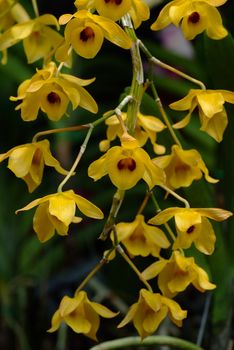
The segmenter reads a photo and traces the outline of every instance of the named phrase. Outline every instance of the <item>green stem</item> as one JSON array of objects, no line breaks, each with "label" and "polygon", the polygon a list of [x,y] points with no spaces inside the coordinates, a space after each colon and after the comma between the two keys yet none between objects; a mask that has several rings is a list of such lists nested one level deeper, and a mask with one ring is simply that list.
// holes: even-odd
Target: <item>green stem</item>
[{"label": "green stem", "polygon": [[130,90],[130,94],[132,97],[132,101],[128,104],[127,115],[127,122],[126,122],[129,134],[134,135],[137,116],[138,115],[141,102],[143,93],[144,73],[142,63],[139,46],[139,41],[137,38],[131,22],[130,15],[125,15],[122,21],[124,27],[126,32],[133,41],[131,49],[132,64],[133,70],[132,81]]},{"label": "green stem", "polygon": [[186,208],[190,208],[190,204],[189,203],[186,199],[179,195],[175,192],[166,186],[164,185],[158,185],[162,188],[167,192],[169,193],[177,199],[182,202],[183,202]]},{"label": "green stem", "polygon": [[[173,242],[176,240],[176,237],[173,232],[168,223],[164,223],[164,226],[166,229]],[[157,213],[161,212],[161,209],[153,193],[152,192],[151,197],[157,211]]]},{"label": "green stem", "polygon": [[204,83],[190,76],[167,64],[154,57],[141,41],[140,40],[139,45],[140,49],[142,50],[150,62],[159,66],[176,74],[187,80],[188,80],[197,85],[203,90],[206,90]]},{"label": "green stem", "polygon": [[143,211],[148,202],[149,198],[151,197],[152,193],[151,191],[148,191],[146,194],[144,199],[137,213],[137,215],[140,215]]},{"label": "green stem", "polygon": [[58,187],[58,192],[62,192],[63,187],[73,174],[75,170],[79,163],[79,162],[83,155],[85,151],[89,140],[93,130],[93,126],[94,125],[90,124],[90,127],[88,131],[84,141],[80,148],[80,150],[77,156],[75,161],[72,166],[69,172],[63,180]]},{"label": "green stem", "polygon": [[91,127],[87,124],[88,125],[81,125],[70,127],[63,128],[53,129],[48,130],[39,132],[35,134],[32,140],[32,142],[37,142],[37,140],[39,137],[56,133],[58,133],[72,131],[76,131],[89,128]]},{"label": "green stem", "polygon": [[34,12],[36,17],[39,17],[39,12],[38,7],[37,0],[32,0],[32,4]]},{"label": "green stem", "polygon": [[137,275],[139,278],[147,288],[150,292],[154,292],[153,291],[151,287],[148,282],[144,279],[141,273],[132,261],[124,251],[120,245],[119,244],[116,248],[116,249],[124,259],[129,265],[132,269]]},{"label": "green stem", "polygon": [[191,350],[205,350],[200,347],[188,341],[178,338],[167,336],[150,336],[143,340],[139,337],[128,337],[120,339],[111,340],[111,341],[104,342],[91,348],[90,350],[104,350],[121,349],[121,348],[145,346],[146,347],[156,345],[166,345],[171,346],[178,349]]},{"label": "green stem", "polygon": [[102,232],[100,236],[99,235],[99,239],[104,240],[106,240],[107,239],[109,234],[112,229],[115,222],[116,217],[121,206],[124,198],[125,191],[123,190],[118,189],[115,193],[113,197],[112,203],[109,215],[105,224]]},{"label": "green stem", "polygon": [[83,288],[94,275],[99,271],[102,266],[108,262],[108,260],[105,256],[104,258],[102,258],[99,262],[89,273],[81,283],[77,289],[76,290],[75,295],[77,295]]},{"label": "green stem", "polygon": [[173,128],[172,127],[171,122],[170,122],[163,106],[160,98],[158,94],[153,81],[151,81],[151,86],[150,84],[152,91],[153,95],[156,103],[159,109],[161,115],[172,137],[175,143],[180,147],[182,147],[180,142]]}]

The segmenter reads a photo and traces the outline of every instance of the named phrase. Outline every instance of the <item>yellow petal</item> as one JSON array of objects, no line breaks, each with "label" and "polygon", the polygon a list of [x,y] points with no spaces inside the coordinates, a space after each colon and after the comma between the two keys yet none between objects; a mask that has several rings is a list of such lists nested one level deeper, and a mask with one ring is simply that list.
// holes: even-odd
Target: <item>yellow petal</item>
[{"label": "yellow petal", "polygon": [[132,321],[135,315],[137,310],[137,306],[138,306],[136,302],[135,304],[134,304],[130,307],[128,312],[124,318],[119,324],[117,327],[117,328],[121,328],[125,326],[128,323]]},{"label": "yellow petal", "polygon": [[105,154],[97,160],[91,163],[89,167],[88,168],[88,176],[94,179],[95,182],[107,174],[106,163],[106,154]]},{"label": "yellow petal", "polygon": [[29,145],[22,146],[17,148],[12,151],[9,157],[8,168],[18,177],[22,177],[26,175],[29,172],[33,158],[36,148],[33,144],[27,144]]},{"label": "yellow petal", "polygon": [[168,311],[167,307],[163,306],[162,306],[160,310],[157,312],[151,312],[147,313],[145,318],[143,321],[143,327],[146,332],[150,334],[151,334],[156,331],[162,321],[166,316]]},{"label": "yellow petal", "polygon": [[163,259],[161,259],[153,263],[145,269],[142,273],[143,278],[147,280],[153,279],[154,278],[164,269],[167,264],[167,260]]},{"label": "yellow petal", "polygon": [[65,322],[67,323],[69,327],[71,327],[74,332],[78,333],[82,333],[86,334],[90,332],[92,325],[85,317],[77,312],[72,312],[74,313],[70,314],[64,318]]},{"label": "yellow petal", "polygon": [[105,38],[113,43],[118,46],[125,49],[130,49],[132,45],[132,42],[128,35],[125,33],[123,29],[114,22],[107,18],[95,15],[93,15],[93,18],[96,23],[102,28],[103,32]]},{"label": "yellow petal", "polygon": [[59,172],[61,174],[66,175],[68,172],[60,166],[59,162],[53,157],[50,151],[50,145],[49,141],[45,139],[45,140],[38,142],[37,145],[39,146],[43,153],[43,157],[46,165],[49,166],[54,167],[58,173]]},{"label": "yellow petal", "polygon": [[223,38],[227,36],[228,35],[228,31],[223,27],[222,22],[222,18],[218,10],[212,6],[206,5],[207,6],[204,5],[207,17],[209,18],[209,20],[207,28],[207,34],[211,39],[218,40]]},{"label": "yellow petal", "polygon": [[113,312],[106,307],[98,303],[94,302],[90,302],[90,305],[95,311],[97,313],[101,316],[105,318],[111,318],[116,316],[117,314],[118,316],[118,312]]},{"label": "yellow petal", "polygon": [[229,211],[218,208],[194,208],[200,215],[205,216],[216,221],[223,221],[227,219],[233,215],[233,213]]},{"label": "yellow petal", "polygon": [[82,300],[76,298],[72,298],[67,296],[64,296],[60,303],[59,310],[61,317],[64,317],[68,315],[74,311],[82,301]]},{"label": "yellow petal", "polygon": [[188,209],[181,209],[181,211],[175,214],[175,220],[176,226],[180,231],[185,232],[192,226],[196,225],[201,223],[201,216],[198,212]]},{"label": "yellow petal", "polygon": [[52,318],[51,324],[51,328],[48,330],[46,331],[50,333],[51,333],[57,330],[59,327],[61,323],[62,319],[60,315],[60,313],[58,309],[54,314]]},{"label": "yellow petal", "polygon": [[216,237],[213,228],[211,224],[207,218],[203,217],[202,220],[201,234],[195,239],[194,243],[197,249],[203,253],[209,255],[213,253],[215,245]]},{"label": "yellow petal", "polygon": [[33,228],[37,235],[39,240],[42,242],[45,242],[54,236],[55,230],[55,229],[48,215],[48,203],[44,203],[39,205],[35,212],[33,220]]},{"label": "yellow petal", "polygon": [[72,220],[75,215],[76,208],[75,203],[75,201],[70,199],[66,197],[66,191],[65,194],[61,193],[59,193],[55,195],[49,199],[49,213],[65,224],[67,227],[71,222]]},{"label": "yellow petal", "polygon": [[109,18],[114,21],[118,20],[124,15],[128,12],[131,6],[131,0],[124,0],[120,2],[115,1],[95,0],[95,7],[99,15],[102,16]]},{"label": "yellow petal", "polygon": [[164,28],[170,24],[171,22],[171,20],[169,16],[169,11],[172,5],[171,6],[171,2],[164,6],[163,8],[159,14],[159,15],[156,20],[151,26],[150,28],[153,30],[160,30]]},{"label": "yellow petal", "polygon": [[212,137],[218,142],[221,142],[223,138],[223,134],[228,124],[228,120],[227,115],[225,110],[224,108],[221,112],[217,113],[214,115],[209,119],[201,113],[200,118],[201,116],[201,125],[202,123],[200,130],[204,131]]},{"label": "yellow petal", "polygon": [[87,216],[96,219],[103,219],[104,216],[102,211],[96,206],[92,203],[83,197],[78,195],[74,195],[73,197],[76,204],[80,211]]},{"label": "yellow petal", "polygon": [[77,19],[73,19],[68,25],[67,29],[70,33],[70,39],[72,46],[77,54],[85,58],[90,59],[96,56],[101,48],[104,38],[103,33],[99,26],[94,23],[90,21],[86,21],[84,25],[80,26]]}]

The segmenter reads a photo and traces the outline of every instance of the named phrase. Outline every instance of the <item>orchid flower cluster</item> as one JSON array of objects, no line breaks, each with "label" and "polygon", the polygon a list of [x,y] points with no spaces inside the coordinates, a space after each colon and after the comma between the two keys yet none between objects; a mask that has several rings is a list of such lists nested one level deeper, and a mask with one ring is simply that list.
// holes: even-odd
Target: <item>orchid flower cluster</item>
[{"label": "orchid flower cluster", "polygon": [[[45,166],[52,167],[65,177],[55,192],[36,199],[17,211],[21,212],[36,208],[33,220],[33,228],[40,242],[47,242],[55,235],[68,236],[70,223],[79,224],[83,219],[82,215],[104,221],[103,230],[99,238],[109,241],[110,249],[105,252],[100,262],[75,291],[74,297],[64,296],[52,319],[52,325],[48,332],[55,332],[63,321],[76,332],[95,340],[101,317],[110,318],[117,316],[118,312],[113,312],[106,307],[89,299],[84,288],[89,279],[105,264],[120,254],[132,268],[144,286],[139,292],[139,298],[131,307],[117,327],[123,327],[131,321],[142,339],[153,334],[167,315],[176,326],[181,326],[188,313],[173,299],[191,284],[201,293],[216,287],[209,279],[208,273],[197,264],[193,256],[189,256],[186,250],[194,245],[197,250],[206,255],[212,254],[215,248],[216,236],[210,220],[221,222],[233,215],[229,211],[217,208],[191,208],[188,200],[180,196],[176,191],[189,186],[203,177],[207,182],[215,184],[218,180],[210,176],[209,170],[197,149],[185,149],[178,136],[179,130],[188,125],[196,109],[200,120],[200,129],[218,142],[222,141],[228,122],[224,102],[234,104],[234,92],[222,90],[211,90],[206,88],[203,83],[165,64],[152,55],[136,33],[142,22],[150,18],[150,7],[142,0],[75,0],[74,13],[62,15],[58,20],[51,14],[39,15],[36,2],[32,1],[35,17],[31,19],[21,3],[1,0],[0,34],[0,48],[3,64],[7,64],[7,52],[13,45],[22,42],[28,64],[42,62],[33,75],[19,85],[17,95],[11,97],[24,122],[34,121],[42,114],[46,115],[55,126],[53,130],[37,132],[32,141],[15,147],[0,155],[0,163],[8,158],[8,168],[26,183],[29,192],[35,191],[42,181]],[[56,128],[56,123],[67,115],[69,105],[74,110],[81,108],[98,115],[98,105],[87,89],[90,84],[94,84],[95,78],[85,79],[69,74],[62,73],[64,67],[71,68],[76,55],[91,61],[101,49],[104,39],[131,53],[133,73],[130,91],[111,111],[107,111],[93,122],[66,128]],[[228,0],[174,0],[168,2],[151,25],[153,31],[161,30],[170,24],[180,27],[186,39],[191,40],[204,31],[211,39],[218,40],[227,36],[218,8]],[[105,176],[109,177],[110,185],[116,189],[108,217],[94,203],[69,189],[62,189],[71,177],[78,176],[76,170],[92,137],[92,130],[104,124],[107,137],[97,144],[102,155],[90,164],[87,171],[89,177],[96,181]],[[168,105],[172,110],[187,111],[187,115],[172,125],[158,95],[153,80],[147,78],[143,68],[141,52],[151,65],[160,65],[195,84],[185,97]],[[50,143],[46,136],[58,132],[87,130],[87,134],[71,169],[66,171],[50,151]],[[142,204],[134,218],[126,222],[118,222],[118,213],[124,201],[124,193],[137,185],[142,179],[145,184],[145,191],[142,195]],[[145,115],[141,110],[141,102],[146,89],[150,90],[161,115]],[[166,195],[163,207],[167,206],[167,196],[173,196],[182,205],[161,210],[154,188],[160,188]],[[146,257],[151,255],[156,261],[140,272],[133,261],[136,256]],[[157,137],[160,132],[170,133],[173,143],[171,149],[158,143]],[[155,216],[148,218],[143,213],[150,201],[155,210]],[[64,29],[61,35],[60,26]],[[151,146],[151,154],[147,151]]]}]

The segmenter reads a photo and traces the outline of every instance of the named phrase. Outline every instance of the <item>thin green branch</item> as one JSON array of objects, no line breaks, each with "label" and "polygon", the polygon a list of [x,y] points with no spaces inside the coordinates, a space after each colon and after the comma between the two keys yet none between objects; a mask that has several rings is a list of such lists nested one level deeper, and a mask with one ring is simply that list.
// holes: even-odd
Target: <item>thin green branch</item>
[{"label": "thin green branch", "polygon": [[171,346],[174,348],[186,350],[205,350],[200,347],[188,341],[178,338],[167,336],[150,336],[143,340],[139,337],[128,337],[120,339],[111,340],[111,341],[104,342],[89,349],[90,350],[105,350],[120,349],[130,347],[137,347],[141,346],[142,347],[149,347],[155,345],[164,345]]}]

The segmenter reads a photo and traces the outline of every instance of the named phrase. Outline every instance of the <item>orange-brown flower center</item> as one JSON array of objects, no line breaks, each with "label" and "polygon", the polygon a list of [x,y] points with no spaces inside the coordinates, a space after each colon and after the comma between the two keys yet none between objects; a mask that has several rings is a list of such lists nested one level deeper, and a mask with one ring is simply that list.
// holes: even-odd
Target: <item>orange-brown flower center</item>
[{"label": "orange-brown flower center", "polygon": [[116,5],[120,5],[122,2],[122,0],[104,0],[106,4],[107,3],[111,3]]},{"label": "orange-brown flower center", "polygon": [[193,233],[194,229],[195,231],[195,226],[193,225],[189,227],[186,232],[189,234]]},{"label": "orange-brown flower center", "polygon": [[121,159],[117,164],[117,166],[119,170],[128,169],[130,171],[134,171],[136,167],[136,163],[134,159],[130,158],[123,158],[125,159]]},{"label": "orange-brown flower center", "polygon": [[87,27],[80,32],[80,38],[83,42],[87,42],[89,39],[93,39],[95,36],[95,34],[92,28],[88,26],[89,27]]},{"label": "orange-brown flower center", "polygon": [[60,97],[57,93],[53,92],[50,92],[47,96],[47,98],[48,102],[52,104],[57,104],[55,103],[59,104],[61,101]]},{"label": "orange-brown flower center", "polygon": [[183,163],[181,163],[175,166],[175,172],[177,173],[186,172],[190,170],[190,168],[187,164]]},{"label": "orange-brown flower center", "polygon": [[200,14],[198,12],[194,12],[188,17],[188,21],[194,24],[198,23],[200,19]]},{"label": "orange-brown flower center", "polygon": [[40,149],[37,149],[34,154],[33,156],[32,163],[34,165],[39,165],[41,162],[42,157],[42,153]]}]

